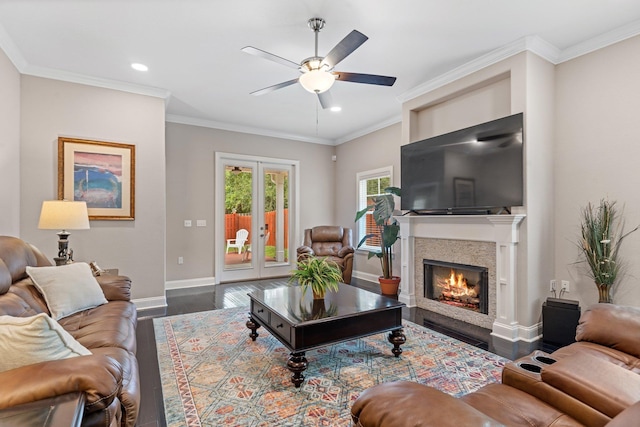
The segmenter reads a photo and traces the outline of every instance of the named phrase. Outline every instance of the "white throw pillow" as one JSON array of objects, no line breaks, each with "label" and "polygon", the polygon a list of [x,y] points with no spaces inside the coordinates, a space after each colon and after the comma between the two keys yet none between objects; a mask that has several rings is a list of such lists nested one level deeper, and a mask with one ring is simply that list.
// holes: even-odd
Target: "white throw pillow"
[{"label": "white throw pillow", "polygon": [[73,263],[69,265],[45,267],[26,267],[26,271],[36,287],[44,297],[52,317],[57,320],[72,314],[107,303],[107,301],[101,288],[87,263]]},{"label": "white throw pillow", "polygon": [[79,343],[53,319],[44,312],[35,316],[27,317],[16,317],[5,315],[0,316],[0,365],[0,372],[45,361],[61,359],[93,354]]}]

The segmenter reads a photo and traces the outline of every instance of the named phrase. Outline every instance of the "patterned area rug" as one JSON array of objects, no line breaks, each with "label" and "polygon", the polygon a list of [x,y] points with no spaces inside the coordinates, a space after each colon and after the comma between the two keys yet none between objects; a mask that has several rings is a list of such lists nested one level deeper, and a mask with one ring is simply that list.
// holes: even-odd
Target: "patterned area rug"
[{"label": "patterned area rug", "polygon": [[308,368],[304,373],[305,381],[297,390],[290,381],[291,373],[286,367],[289,351],[263,328],[258,329],[259,337],[252,343],[245,325],[248,316],[247,307],[196,313],[154,319],[154,323],[166,417],[168,426],[292,426],[350,426],[350,406],[362,391],[376,384],[396,380],[408,380],[432,386],[452,395],[459,396],[476,390],[485,384],[499,381],[501,370],[507,360],[407,321],[403,321],[407,339],[400,358],[393,357],[386,333],[346,342],[307,352]]}]

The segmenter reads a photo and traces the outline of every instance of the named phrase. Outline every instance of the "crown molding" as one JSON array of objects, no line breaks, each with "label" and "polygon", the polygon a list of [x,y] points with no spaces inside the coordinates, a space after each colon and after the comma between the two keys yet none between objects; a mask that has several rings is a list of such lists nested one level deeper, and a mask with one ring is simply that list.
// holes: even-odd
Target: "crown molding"
[{"label": "crown molding", "polygon": [[622,41],[640,34],[640,20],[635,21],[580,43],[563,50],[560,55],[559,59],[559,63],[567,61],[603,48]]},{"label": "crown molding", "polygon": [[5,53],[9,59],[21,74],[26,67],[28,63],[16,45],[13,40],[5,30],[4,26],[0,25],[0,47]]},{"label": "crown molding", "polygon": [[398,101],[403,103],[457,80],[524,51],[529,51],[556,65],[630,38],[640,34],[640,19],[565,49],[561,50],[538,36],[530,36],[515,41],[470,61],[448,72],[421,84],[397,97]]},{"label": "crown molding", "polygon": [[538,36],[530,36],[519,39],[459,66],[450,71],[423,83],[410,90],[405,92],[397,97],[398,101],[403,103],[453,82],[501,61],[525,51],[529,50],[546,59],[555,64],[560,51],[552,45],[546,42]]},{"label": "crown molding", "polygon": [[329,139],[308,137],[266,129],[247,126],[237,124],[227,123],[172,114],[167,114],[165,120],[167,122],[224,130],[257,135],[298,141],[326,145],[335,145],[334,141]]},{"label": "crown molding", "polygon": [[166,108],[172,94],[168,90],[118,81],[95,77],[59,70],[43,67],[34,66],[29,64],[3,26],[0,24],[0,49],[2,49],[16,68],[20,74],[57,80],[110,89],[142,95],[150,96],[164,99]]},{"label": "crown molding", "polygon": [[560,56],[562,51],[552,44],[541,38],[537,36],[531,36],[523,39],[524,45],[524,49],[521,51],[528,51],[533,53],[537,55],[551,63],[555,65],[559,63]]},{"label": "crown molding", "polygon": [[38,77],[51,79],[97,87],[110,89],[164,99],[166,105],[171,95],[170,91],[163,89],[113,80],[79,74],[66,71],[42,67],[27,65],[22,74]]},{"label": "crown molding", "polygon": [[381,121],[375,123],[375,124],[352,133],[343,136],[335,140],[335,145],[339,145],[346,142],[353,140],[359,137],[364,136],[397,123],[400,123],[402,120],[402,115],[400,114]]}]

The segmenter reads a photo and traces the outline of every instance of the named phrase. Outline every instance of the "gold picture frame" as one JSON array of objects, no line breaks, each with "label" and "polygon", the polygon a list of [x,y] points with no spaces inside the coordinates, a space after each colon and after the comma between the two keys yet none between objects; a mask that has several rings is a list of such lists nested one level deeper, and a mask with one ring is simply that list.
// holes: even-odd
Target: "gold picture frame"
[{"label": "gold picture frame", "polygon": [[127,144],[60,137],[58,141],[58,200],[86,201],[90,220],[135,220],[135,145]]}]

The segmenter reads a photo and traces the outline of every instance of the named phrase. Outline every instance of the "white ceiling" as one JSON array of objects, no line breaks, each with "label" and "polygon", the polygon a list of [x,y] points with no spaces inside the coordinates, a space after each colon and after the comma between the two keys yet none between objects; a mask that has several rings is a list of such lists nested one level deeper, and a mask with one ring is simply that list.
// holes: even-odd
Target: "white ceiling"
[{"label": "white ceiling", "polygon": [[[168,98],[167,120],[331,144],[336,144],[400,120],[402,102],[452,72],[464,73],[470,62],[491,61],[497,48],[507,55],[523,47],[546,52],[548,58],[556,63],[616,41],[640,33],[640,0],[240,0],[0,0],[0,45],[21,73],[118,88]],[[245,53],[239,50],[247,44],[297,62],[314,54],[314,34],[306,25],[310,17],[323,17],[327,22],[319,37],[319,53],[322,57],[354,28],[370,38],[335,68],[341,71],[397,76],[393,88],[336,81],[331,91],[334,101],[342,107],[340,114],[321,109],[316,97],[297,84],[259,97],[248,93],[298,76],[298,71]],[[132,61],[147,64],[150,70],[143,74],[130,68]]]}]

